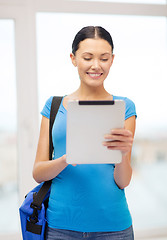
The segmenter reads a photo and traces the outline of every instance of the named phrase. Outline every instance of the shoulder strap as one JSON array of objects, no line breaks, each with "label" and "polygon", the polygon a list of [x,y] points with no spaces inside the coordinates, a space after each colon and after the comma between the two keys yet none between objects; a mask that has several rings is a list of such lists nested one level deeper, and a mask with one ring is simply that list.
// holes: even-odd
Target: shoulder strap
[{"label": "shoulder strap", "polygon": [[53,148],[52,133],[52,129],[55,118],[59,108],[60,104],[62,100],[62,97],[56,97],[54,96],[52,100],[51,108],[50,113],[50,117],[49,132],[49,159],[52,160]]},{"label": "shoulder strap", "polygon": [[[52,160],[53,147],[52,136],[52,129],[54,121],[60,105],[62,98],[63,97],[53,97],[52,103],[51,105],[49,129],[49,159]],[[44,182],[44,183],[38,192],[38,193],[35,194],[34,199],[31,205],[32,208],[35,208],[40,209],[42,203],[46,195],[50,188],[52,181],[53,180],[51,180]]]}]

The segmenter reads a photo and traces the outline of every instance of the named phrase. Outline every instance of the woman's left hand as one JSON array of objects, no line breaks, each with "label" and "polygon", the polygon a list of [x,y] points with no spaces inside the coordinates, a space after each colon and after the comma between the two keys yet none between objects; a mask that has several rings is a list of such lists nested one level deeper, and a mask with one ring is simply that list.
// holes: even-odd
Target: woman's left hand
[{"label": "woman's left hand", "polygon": [[121,154],[124,155],[128,154],[131,150],[133,143],[133,135],[131,131],[126,129],[113,129],[110,134],[106,134],[104,137],[105,140],[107,140],[103,142],[103,145],[107,147],[108,149],[115,150],[119,150],[123,153]]}]

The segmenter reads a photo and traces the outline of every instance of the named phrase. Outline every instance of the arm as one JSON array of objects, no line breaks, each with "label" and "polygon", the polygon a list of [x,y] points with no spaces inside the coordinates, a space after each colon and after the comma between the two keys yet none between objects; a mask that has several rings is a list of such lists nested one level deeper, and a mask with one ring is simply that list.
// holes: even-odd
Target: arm
[{"label": "arm", "polygon": [[114,173],[114,177],[115,181],[119,188],[123,189],[124,188],[129,185],[132,176],[131,159],[131,153],[133,142],[134,135],[135,131],[135,116],[133,116],[125,120],[125,128],[123,129],[116,129],[112,130],[112,133],[105,136],[105,139],[111,139],[114,141],[104,142],[104,145],[108,147],[108,149],[116,150],[120,150],[122,153],[122,162],[118,164],[115,165]]},{"label": "arm", "polygon": [[36,156],[33,169],[33,176],[34,178],[38,183],[52,179],[58,175],[68,164],[66,162],[66,155],[63,156],[53,161],[50,161],[49,158],[49,119],[43,116],[42,119],[41,124],[40,133],[37,150]]}]

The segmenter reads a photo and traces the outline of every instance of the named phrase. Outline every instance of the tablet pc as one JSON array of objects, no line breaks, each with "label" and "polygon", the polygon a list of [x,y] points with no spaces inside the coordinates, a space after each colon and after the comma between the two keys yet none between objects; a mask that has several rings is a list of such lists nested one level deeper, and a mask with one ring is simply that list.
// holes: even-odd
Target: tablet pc
[{"label": "tablet pc", "polygon": [[67,124],[66,147],[66,160],[68,164],[89,164],[120,163],[122,160],[122,155],[121,151],[117,150],[110,150],[106,147],[101,144],[104,140],[104,135],[110,133],[112,128],[124,128],[125,110],[125,102],[122,100],[98,101],[90,101],[70,100],[67,104]]}]

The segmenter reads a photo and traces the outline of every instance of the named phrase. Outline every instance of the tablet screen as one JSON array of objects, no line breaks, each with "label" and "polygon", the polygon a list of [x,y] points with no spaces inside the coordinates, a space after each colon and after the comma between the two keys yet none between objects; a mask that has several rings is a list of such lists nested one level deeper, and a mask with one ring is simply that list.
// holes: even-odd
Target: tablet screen
[{"label": "tablet screen", "polygon": [[104,140],[104,135],[110,133],[112,129],[117,128],[124,128],[125,110],[125,103],[123,100],[101,101],[88,101],[70,100],[67,105],[67,128],[66,145],[67,163],[72,164],[93,164],[116,163],[120,163],[122,159],[121,151],[117,150],[110,150],[101,144]]}]

